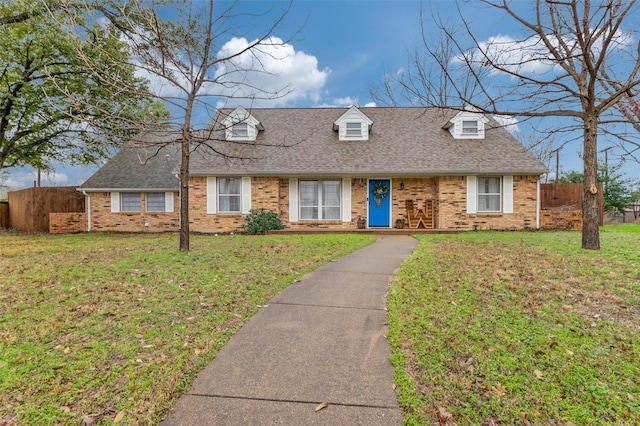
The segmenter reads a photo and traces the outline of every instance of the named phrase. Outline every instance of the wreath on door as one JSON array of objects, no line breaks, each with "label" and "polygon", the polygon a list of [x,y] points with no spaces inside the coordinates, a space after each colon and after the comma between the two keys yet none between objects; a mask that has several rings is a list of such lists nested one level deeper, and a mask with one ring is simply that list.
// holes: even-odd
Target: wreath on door
[{"label": "wreath on door", "polygon": [[389,192],[389,188],[385,183],[381,182],[380,182],[373,186],[372,192],[376,206],[380,208],[384,199],[388,194]]}]

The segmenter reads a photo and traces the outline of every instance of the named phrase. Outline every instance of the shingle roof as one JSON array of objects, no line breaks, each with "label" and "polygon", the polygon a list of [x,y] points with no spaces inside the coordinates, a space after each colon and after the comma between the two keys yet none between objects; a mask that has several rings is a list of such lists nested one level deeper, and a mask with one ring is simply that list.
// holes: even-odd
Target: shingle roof
[{"label": "shingle roof", "polygon": [[[548,169],[492,118],[485,127],[485,139],[455,139],[443,126],[458,112],[451,109],[407,107],[376,107],[359,109],[374,122],[368,140],[340,141],[332,125],[347,109],[340,108],[253,109],[249,111],[263,127],[255,141],[245,142],[225,141],[222,125],[211,124],[209,129],[196,132],[201,142],[191,154],[190,175],[210,175],[297,176],[348,176],[359,177],[428,176],[482,174],[515,174],[540,175]],[[95,190],[140,189],[177,190],[179,186],[175,175],[178,171],[180,155],[178,145],[169,143],[179,139],[178,132],[148,132],[141,135],[119,152],[79,188]],[[221,123],[232,110],[221,110],[212,123]]]},{"label": "shingle roof", "polygon": [[174,190],[179,190],[179,181],[175,176],[173,172],[180,159],[179,145],[170,143],[180,136],[175,132],[147,132],[140,135],[124,147],[99,170],[80,186],[80,189],[91,190],[139,190],[143,189]]},{"label": "shingle roof", "polygon": [[[214,175],[237,174],[291,176],[337,175],[360,176],[420,176],[482,174],[529,174],[538,175],[546,172],[547,168],[492,118],[486,126],[485,139],[456,139],[442,126],[458,112],[449,109],[408,107],[375,107],[359,109],[374,121],[368,141],[340,141],[332,125],[345,112],[344,108],[266,109],[253,109],[249,111],[264,127],[254,142],[236,142],[224,141],[224,131],[220,129],[213,131],[213,140],[205,146],[200,147],[191,155],[190,170],[191,175]],[[222,110],[214,121],[220,123],[231,110]]]}]

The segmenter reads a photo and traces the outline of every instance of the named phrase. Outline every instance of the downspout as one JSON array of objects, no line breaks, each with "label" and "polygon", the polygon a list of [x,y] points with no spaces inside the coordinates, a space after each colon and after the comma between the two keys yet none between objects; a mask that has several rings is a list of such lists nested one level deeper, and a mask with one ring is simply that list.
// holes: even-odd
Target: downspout
[{"label": "downspout", "polygon": [[91,232],[91,198],[89,194],[84,190],[82,190],[83,195],[86,197],[87,201],[86,205],[87,215],[87,232]]},{"label": "downspout", "polygon": [[540,228],[540,221],[541,205],[540,198],[541,190],[540,179],[538,179],[536,183],[536,229],[539,230]]}]

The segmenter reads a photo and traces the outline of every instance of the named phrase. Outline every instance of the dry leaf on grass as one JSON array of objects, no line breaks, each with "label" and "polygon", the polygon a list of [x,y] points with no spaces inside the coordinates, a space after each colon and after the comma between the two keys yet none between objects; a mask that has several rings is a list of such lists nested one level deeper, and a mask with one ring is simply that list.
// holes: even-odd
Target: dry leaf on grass
[{"label": "dry leaf on grass", "polygon": [[457,424],[453,419],[453,415],[445,409],[442,407],[438,407],[438,413],[439,421],[441,426],[457,426]]},{"label": "dry leaf on grass", "polygon": [[114,419],[114,423],[118,423],[122,421],[124,417],[124,411],[120,411],[116,416]]}]

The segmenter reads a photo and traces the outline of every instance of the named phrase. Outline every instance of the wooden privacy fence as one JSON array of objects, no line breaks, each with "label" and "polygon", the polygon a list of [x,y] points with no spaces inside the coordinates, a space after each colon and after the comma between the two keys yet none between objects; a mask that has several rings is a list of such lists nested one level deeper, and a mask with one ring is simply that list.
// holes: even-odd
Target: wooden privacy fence
[{"label": "wooden privacy fence", "polygon": [[5,229],[9,228],[9,205],[7,201],[0,201],[0,229]]},{"label": "wooden privacy fence", "polygon": [[49,213],[85,212],[85,199],[83,194],[77,191],[75,187],[36,187],[8,193],[9,219],[9,227],[29,232],[49,232]]}]

